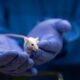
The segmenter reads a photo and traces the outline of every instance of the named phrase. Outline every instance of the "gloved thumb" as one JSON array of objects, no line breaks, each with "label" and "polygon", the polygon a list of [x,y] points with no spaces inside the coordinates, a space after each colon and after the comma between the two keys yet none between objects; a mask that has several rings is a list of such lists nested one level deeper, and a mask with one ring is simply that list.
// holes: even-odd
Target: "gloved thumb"
[{"label": "gloved thumb", "polygon": [[59,19],[58,18],[55,22],[55,24],[53,24],[53,28],[54,28],[58,31],[62,33],[65,32],[71,31],[71,24],[68,22],[70,21]]}]

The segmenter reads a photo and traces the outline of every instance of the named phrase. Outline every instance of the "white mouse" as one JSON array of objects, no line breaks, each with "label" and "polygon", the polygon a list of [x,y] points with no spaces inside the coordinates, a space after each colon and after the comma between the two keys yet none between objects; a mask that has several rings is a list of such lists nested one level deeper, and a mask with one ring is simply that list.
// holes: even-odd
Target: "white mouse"
[{"label": "white mouse", "polygon": [[30,55],[31,55],[33,51],[37,51],[39,48],[38,49],[39,38],[27,37],[23,35],[11,34],[0,34],[2,36],[4,36],[15,37],[24,39],[24,50],[28,52],[29,54]]},{"label": "white mouse", "polygon": [[25,39],[27,38],[24,38],[24,48],[27,49],[28,53],[33,53],[31,52],[36,51],[40,48],[38,48],[39,38],[38,38],[28,37],[30,38]]}]

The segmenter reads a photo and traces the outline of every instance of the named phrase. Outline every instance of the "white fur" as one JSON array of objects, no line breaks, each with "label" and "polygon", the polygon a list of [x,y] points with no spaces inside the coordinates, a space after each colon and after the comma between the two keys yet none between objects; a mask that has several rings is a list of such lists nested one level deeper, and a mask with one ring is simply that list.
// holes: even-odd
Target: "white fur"
[{"label": "white fur", "polygon": [[[39,38],[38,38],[28,37],[30,38],[25,38],[24,41],[24,48],[28,50],[28,52],[35,51],[36,51],[40,48],[38,48]],[[29,50],[30,48],[31,50],[32,51]]]}]

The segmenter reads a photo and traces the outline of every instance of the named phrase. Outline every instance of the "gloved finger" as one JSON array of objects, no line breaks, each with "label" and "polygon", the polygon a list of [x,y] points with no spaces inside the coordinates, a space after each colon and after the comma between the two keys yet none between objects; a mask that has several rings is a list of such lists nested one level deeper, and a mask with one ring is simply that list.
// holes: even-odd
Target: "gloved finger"
[{"label": "gloved finger", "polygon": [[[71,25],[69,21],[62,19],[56,19],[55,23],[53,23],[52,23],[54,28],[60,32],[66,32],[71,31]],[[53,22],[53,20],[51,21]]]},{"label": "gloved finger", "polygon": [[12,73],[16,72],[14,73],[20,73],[28,69],[32,68],[34,64],[33,60],[29,58],[29,59],[20,65],[19,64],[19,68],[18,66],[15,70],[11,70],[8,72],[14,72]]},{"label": "gloved finger", "polygon": [[38,72],[36,68],[32,68],[32,69],[27,70],[22,73],[24,75],[22,76],[27,76],[28,73],[28,76],[35,76],[39,73]]},{"label": "gloved finger", "polygon": [[63,42],[62,37],[58,36],[57,37],[52,34],[53,35],[47,36],[45,37],[47,38],[42,38],[42,40],[40,40],[38,46],[39,44],[39,48],[47,52],[54,52],[52,53],[60,52],[61,48],[62,50]]},{"label": "gloved finger", "polygon": [[[13,59],[8,62],[6,63],[8,64],[2,65],[1,64],[0,69],[1,71],[12,72],[16,72],[14,71],[18,72],[23,71],[26,69],[28,69],[32,67],[34,63],[33,60],[28,57],[27,56],[27,55],[23,53],[23,55],[18,55],[15,57],[13,57],[12,54],[7,56],[6,58],[8,58],[12,56],[13,58]],[[3,60],[4,62],[5,57]]]},{"label": "gloved finger", "polygon": [[20,72],[11,72],[13,73],[8,72],[5,74],[8,74],[12,76],[21,76],[19,77],[24,76],[34,76],[38,74],[36,73],[38,73],[36,68],[30,68],[32,69],[28,69],[24,71]]},{"label": "gloved finger", "polygon": [[41,49],[37,50],[39,51],[33,53],[31,56],[31,57],[34,61],[36,66],[37,65],[44,64],[45,63],[53,59],[54,59],[54,57],[59,53],[49,52],[45,51]]},{"label": "gloved finger", "polygon": [[50,19],[40,22],[38,26],[37,24],[38,28],[40,26],[45,27],[45,26],[49,27],[53,27],[55,29],[60,32],[66,32],[71,31],[71,25],[69,21],[64,19],[62,19],[56,18],[58,19]]}]

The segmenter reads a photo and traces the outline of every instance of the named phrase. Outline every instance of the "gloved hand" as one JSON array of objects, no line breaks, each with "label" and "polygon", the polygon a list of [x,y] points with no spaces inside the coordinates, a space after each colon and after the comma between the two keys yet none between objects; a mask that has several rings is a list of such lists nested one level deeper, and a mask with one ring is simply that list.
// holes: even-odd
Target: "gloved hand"
[{"label": "gloved hand", "polygon": [[39,50],[35,53],[31,54],[33,55],[31,56],[35,63],[36,64],[42,64],[47,62],[51,60],[57,56],[55,55],[58,55],[63,47],[63,33],[71,30],[71,25],[67,20],[59,19],[48,19],[50,20],[46,20],[41,22],[36,25],[34,29],[32,29],[32,30],[28,35],[28,36],[33,37],[39,37],[40,43],[39,41],[38,47],[39,45]]},{"label": "gloved hand", "polygon": [[0,72],[10,75],[15,76],[29,76],[36,75],[37,71],[33,66],[34,65],[34,61],[30,58],[29,58],[28,54],[21,49],[15,40],[12,39],[5,36],[0,36]]}]

